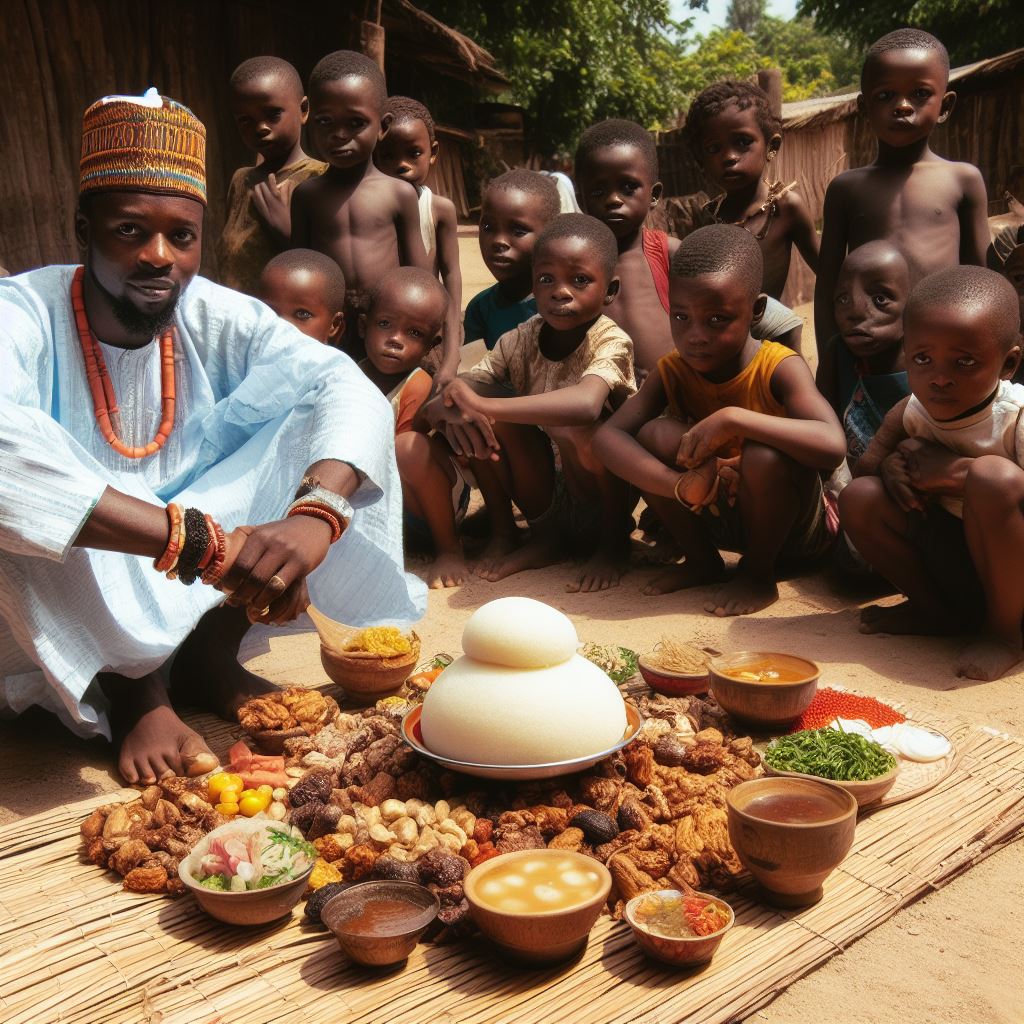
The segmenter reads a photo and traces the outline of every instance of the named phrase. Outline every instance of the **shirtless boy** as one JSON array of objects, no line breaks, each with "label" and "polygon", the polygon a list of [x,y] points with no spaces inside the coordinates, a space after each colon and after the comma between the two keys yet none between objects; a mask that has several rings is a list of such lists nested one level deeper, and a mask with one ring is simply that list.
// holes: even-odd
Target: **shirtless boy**
[{"label": "shirtless boy", "polygon": [[946,122],[953,109],[957,94],[948,90],[949,60],[945,46],[929,33],[913,29],[900,29],[880,38],[868,51],[862,71],[858,109],[867,119],[879,145],[874,163],[842,173],[829,183],[824,202],[824,219],[814,305],[816,338],[820,347],[837,332],[831,304],[840,267],[847,252],[869,241],[883,239],[892,243],[907,259],[912,283],[942,268],[959,264],[984,265],[989,239],[986,190],[980,171],[969,163],[947,161],[930,150],[929,137],[937,125]]},{"label": "shirtless boy", "polygon": [[457,213],[453,202],[444,196],[434,194],[426,184],[431,167],[436,163],[439,147],[431,114],[422,103],[405,96],[388,97],[387,108],[393,119],[390,128],[374,151],[374,162],[384,173],[412,184],[417,192],[420,215],[420,227],[426,253],[450,298],[439,366],[434,376],[435,386],[440,388],[457,374],[461,339],[462,282],[459,255]]},{"label": "shirtless boy", "polygon": [[309,86],[312,138],[330,165],[323,175],[302,183],[292,197],[292,248],[311,248],[331,256],[341,267],[348,287],[345,314],[347,328],[342,348],[351,355],[362,356],[362,344],[358,334],[358,315],[366,312],[369,291],[389,269],[405,264],[430,269],[422,241],[416,192],[410,184],[384,174],[371,162],[374,148],[390,127],[391,117],[386,112],[387,95],[383,74],[375,62],[362,54],[343,50],[325,56],[312,71]]},{"label": "shirtless boy", "polygon": [[769,183],[768,176],[782,143],[781,122],[773,112],[767,94],[754,83],[725,80],[708,87],[695,98],[687,114],[686,134],[710,181],[724,191],[706,210],[710,222],[736,224],[751,232],[760,244],[764,265],[763,292],[779,300],[787,280],[794,243],[812,271],[817,271],[818,237],[810,212],[799,194],[784,182]]},{"label": "shirtless boy", "polygon": [[338,265],[324,254],[306,249],[292,249],[278,255],[265,266],[259,280],[258,297],[275,311],[277,315],[291,323],[306,335],[324,344],[338,347],[344,328],[345,280]]},{"label": "shirtless boy", "polygon": [[913,289],[904,314],[905,350],[911,397],[894,407],[855,471],[856,477],[840,495],[841,522],[860,553],[908,598],[891,607],[870,606],[861,613],[861,632],[947,635],[964,632],[978,634],[957,661],[956,675],[985,680],[1000,678],[1021,660],[1024,595],[1024,385],[1009,382],[1021,359],[1020,323],[1012,285],[992,270],[955,266],[928,276]]},{"label": "shirtless boy", "polygon": [[[592,451],[592,437],[604,416],[634,391],[632,345],[622,329],[602,313],[616,292],[617,246],[609,228],[585,214],[563,214],[553,219],[537,240],[533,255],[533,289],[540,313],[506,334],[475,368],[451,383],[425,412],[433,425],[444,431],[457,454],[468,456],[486,501],[495,491],[502,500],[501,515],[513,499],[532,527],[530,540],[501,556],[478,564],[477,573],[493,582],[520,571],[552,565],[575,553],[586,561],[567,588],[572,591],[597,591],[616,585],[625,567],[632,521],[626,510],[626,486],[608,472]],[[562,476],[556,475],[551,443],[558,447]]]},{"label": "shirtless boy", "polygon": [[239,168],[233,176],[228,190],[225,227],[218,242],[218,268],[223,285],[254,295],[258,279],[266,262],[288,244],[291,232],[290,205],[292,191],[301,182],[326,170],[325,164],[308,156],[301,147],[301,131],[308,118],[309,106],[297,70],[286,61],[269,55],[248,59],[236,68],[230,79],[229,104],[244,145],[258,158],[254,166]]},{"label": "shirtless boy", "polygon": [[[672,262],[670,282],[671,320],[675,351],[661,360],[642,386],[596,433],[594,451],[611,471],[636,486],[682,550],[686,560],[655,579],[644,591],[650,595],[715,583],[722,584],[704,608],[722,617],[754,612],[778,600],[777,564],[781,555],[810,560],[826,553],[832,541],[818,472],[834,470],[845,453],[845,438],[835,415],[817,390],[805,361],[782,344],[754,339],[749,328],[764,304],[760,250],[754,237],[736,226],[711,225],[686,236]],[[734,577],[728,577],[719,548],[741,551],[742,559]]]},{"label": "shirtless boy", "polygon": [[657,152],[652,136],[638,124],[627,120],[613,119],[597,123],[582,133],[574,159],[577,189],[583,211],[605,223],[616,237],[619,257],[615,272],[621,286],[605,311],[633,340],[635,367],[638,381],[653,369],[660,358],[673,350],[668,313],[668,285],[669,261],[679,246],[679,240],[643,227],[646,216],[661,198],[663,187],[658,179]]}]

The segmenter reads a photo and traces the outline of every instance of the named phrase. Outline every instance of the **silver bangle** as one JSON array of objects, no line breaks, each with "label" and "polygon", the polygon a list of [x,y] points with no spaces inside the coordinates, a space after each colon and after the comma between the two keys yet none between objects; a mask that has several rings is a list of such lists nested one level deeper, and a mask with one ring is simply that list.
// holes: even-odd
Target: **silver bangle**
[{"label": "silver bangle", "polygon": [[288,507],[288,514],[297,507],[305,505],[322,505],[337,515],[343,527],[349,523],[354,515],[354,508],[345,497],[320,486],[316,486],[296,500]]}]

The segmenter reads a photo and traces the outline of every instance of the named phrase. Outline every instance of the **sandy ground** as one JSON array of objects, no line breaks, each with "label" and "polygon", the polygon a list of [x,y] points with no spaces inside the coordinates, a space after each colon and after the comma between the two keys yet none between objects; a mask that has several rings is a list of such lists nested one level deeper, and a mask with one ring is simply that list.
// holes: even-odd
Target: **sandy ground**
[{"label": "sandy ground", "polygon": [[[639,590],[654,570],[637,565],[613,591],[591,595],[566,593],[567,566],[529,573],[493,585],[474,579],[458,589],[431,593],[427,615],[418,629],[427,652],[458,652],[462,625],[476,607],[494,597],[516,594],[545,600],[572,616],[582,639],[618,643],[644,652],[665,633],[726,649],[788,650],[817,660],[823,666],[823,679],[911,706],[1024,735],[1024,672],[987,685],[957,680],[950,668],[958,645],[954,640],[864,637],[856,631],[856,607],[871,596],[841,590],[820,575],[783,582],[780,602],[755,617],[727,620],[706,616],[700,590],[650,599]],[[1024,844],[1017,842],[895,917],[804,978],[748,1020],[773,1024],[861,1024],[866,1019],[878,1024],[1019,1024],[1024,1018],[1020,981],[1020,936],[1024,927]],[[57,805],[118,788],[111,748],[101,741],[78,741],[45,715],[29,713],[14,723],[0,723],[0,822],[10,821]],[[283,630],[254,629],[245,642],[243,661],[277,682],[313,683],[326,681],[319,663],[317,640],[307,620]],[[461,240],[466,299],[490,282],[468,229]],[[807,331],[804,351],[814,349]]]}]

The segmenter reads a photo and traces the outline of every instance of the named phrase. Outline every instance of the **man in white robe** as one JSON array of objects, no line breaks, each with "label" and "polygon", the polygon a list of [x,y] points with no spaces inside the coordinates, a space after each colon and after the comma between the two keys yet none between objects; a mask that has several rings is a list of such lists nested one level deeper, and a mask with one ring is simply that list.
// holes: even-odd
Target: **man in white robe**
[{"label": "man in white robe", "polygon": [[[164,666],[177,650],[169,681],[181,697],[225,713],[268,685],[240,668],[236,652],[251,618],[285,622],[311,600],[329,616],[352,625],[413,623],[425,609],[424,585],[403,571],[400,485],[393,456],[393,417],[386,401],[346,356],[308,339],[261,303],[197,277],[205,197],[202,126],[186,108],[150,95],[101,101],[86,112],[78,233],[85,250],[84,310],[109,375],[118,409],[110,414],[118,440],[132,449],[146,446],[158,432],[162,413],[159,335],[173,324],[175,399],[171,434],[155,453],[139,458],[120,455],[98,425],[70,293],[75,267],[48,267],[0,281],[0,712],[16,713],[33,704],[45,706],[81,735],[113,733],[120,744],[119,768],[128,781],[147,781],[204,762],[205,744],[171,709]],[[169,580],[153,567],[168,543],[168,502],[199,508],[222,525],[228,536],[230,608],[215,587]],[[285,515],[302,481],[312,475],[326,497],[352,513],[336,544],[329,523],[307,514]]]}]

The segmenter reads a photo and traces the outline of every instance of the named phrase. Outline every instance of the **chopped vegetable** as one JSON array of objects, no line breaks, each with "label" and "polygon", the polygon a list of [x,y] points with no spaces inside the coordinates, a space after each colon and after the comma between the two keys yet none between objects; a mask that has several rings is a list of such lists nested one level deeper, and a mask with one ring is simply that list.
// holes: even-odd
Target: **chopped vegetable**
[{"label": "chopped vegetable", "polygon": [[878,744],[858,734],[830,728],[804,731],[775,739],[766,749],[763,760],[773,769],[808,774],[835,781],[865,781],[881,776],[896,766],[895,758]]},{"label": "chopped vegetable", "polygon": [[617,684],[624,683],[634,676],[638,669],[637,661],[638,657],[635,652],[627,648],[611,645],[602,645],[588,641],[583,647],[581,653],[583,657],[598,667]]},{"label": "chopped vegetable", "polygon": [[264,828],[255,831],[243,830],[237,826],[233,833],[230,826],[225,826],[223,832],[212,837],[208,851],[201,859],[197,882],[205,887],[219,890],[240,891],[265,888],[300,877],[317,859],[317,850],[304,840],[298,830],[282,824],[269,824]]},{"label": "chopped vegetable", "polygon": [[202,879],[199,884],[208,889],[220,891],[228,891],[228,882],[224,875],[218,874],[214,874]]},{"label": "chopped vegetable", "polygon": [[699,897],[690,897],[685,899],[683,904],[685,920],[695,935],[702,936],[713,934],[726,926],[729,922],[729,915],[721,905],[713,901],[703,899]]}]

